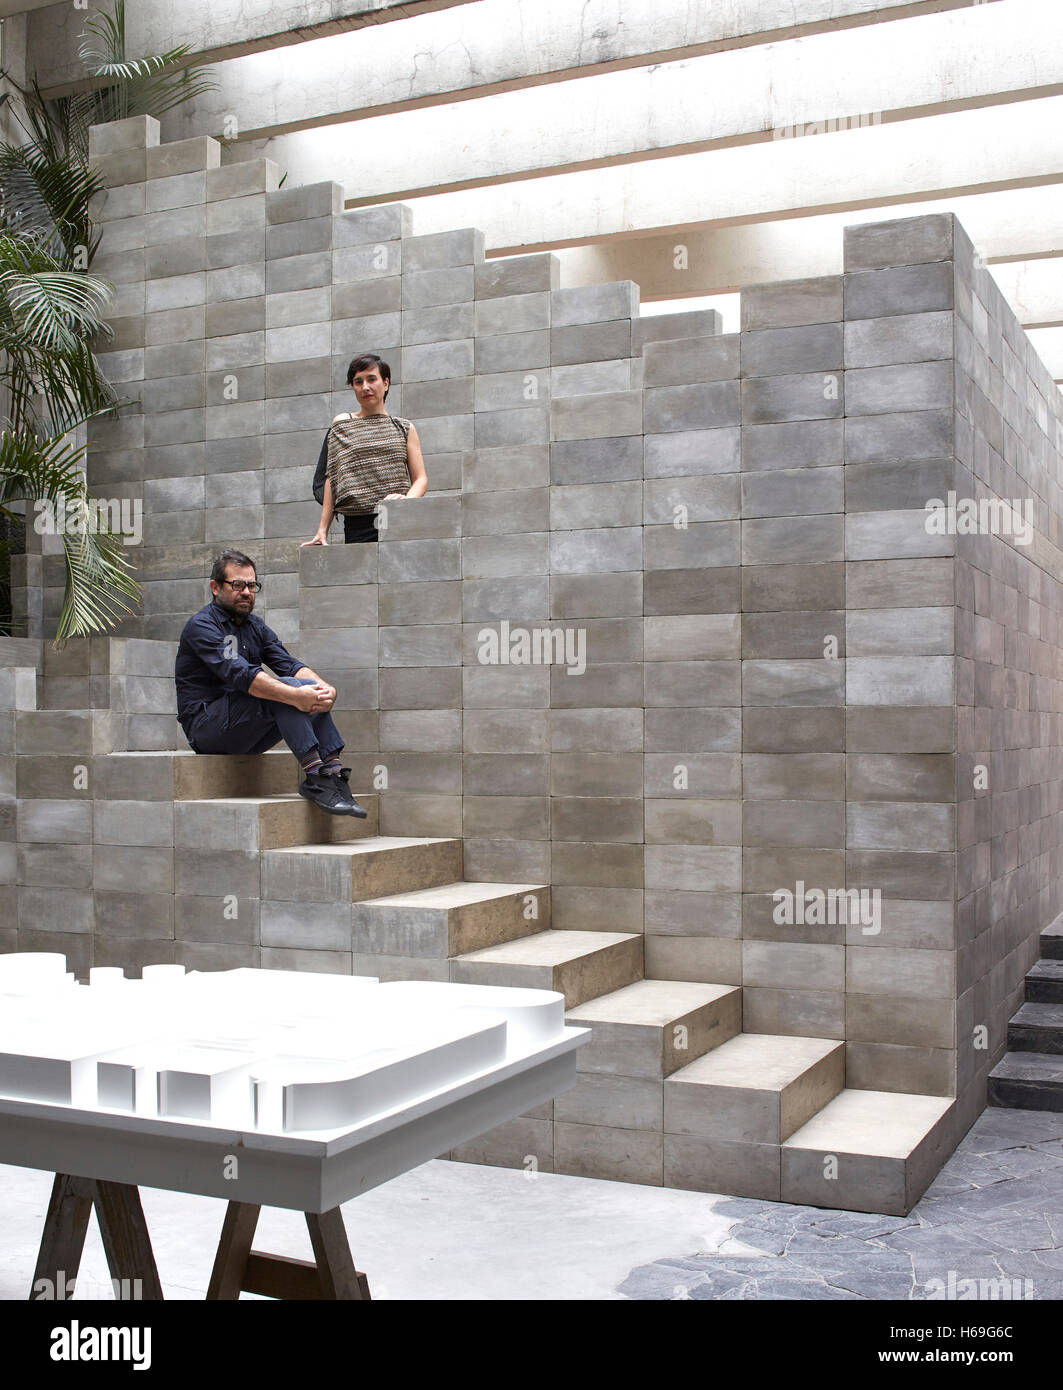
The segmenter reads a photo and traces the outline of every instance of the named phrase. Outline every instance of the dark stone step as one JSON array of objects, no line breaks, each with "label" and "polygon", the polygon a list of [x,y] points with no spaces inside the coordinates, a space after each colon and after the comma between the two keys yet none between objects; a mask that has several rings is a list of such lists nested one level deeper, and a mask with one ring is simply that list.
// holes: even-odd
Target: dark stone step
[{"label": "dark stone step", "polygon": [[1063,1056],[1063,1004],[1034,1002],[1023,1004],[1010,1021],[1008,1027],[1008,1047],[1010,1051],[1045,1053]]},{"label": "dark stone step", "polygon": [[1040,939],[1041,956],[1046,959],[1057,960],[1063,960],[1063,918],[1058,918],[1041,932]]},{"label": "dark stone step", "polygon": [[1026,975],[1025,998],[1028,1003],[1063,1003],[1063,959],[1057,960],[1039,960]]},{"label": "dark stone step", "polygon": [[1063,1113],[1063,1059],[1056,1055],[1030,1052],[1008,1052],[990,1074],[987,1081],[987,1104],[998,1107],[1039,1110]]}]

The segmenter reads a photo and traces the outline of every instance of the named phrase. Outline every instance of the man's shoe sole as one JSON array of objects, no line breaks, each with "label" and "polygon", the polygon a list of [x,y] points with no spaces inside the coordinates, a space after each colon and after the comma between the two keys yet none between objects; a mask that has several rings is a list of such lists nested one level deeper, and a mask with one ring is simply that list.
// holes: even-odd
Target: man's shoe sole
[{"label": "man's shoe sole", "polygon": [[324,804],[301,786],[297,789],[300,795],[327,813],[339,815],[350,815],[363,819],[367,817],[367,812],[356,803],[346,806],[337,806]]}]

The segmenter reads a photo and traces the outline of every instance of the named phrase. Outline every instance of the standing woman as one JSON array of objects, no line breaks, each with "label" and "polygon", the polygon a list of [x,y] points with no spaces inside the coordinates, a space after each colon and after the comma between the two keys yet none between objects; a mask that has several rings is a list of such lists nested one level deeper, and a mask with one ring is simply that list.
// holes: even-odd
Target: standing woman
[{"label": "standing woman", "polygon": [[427,490],[427,477],[416,428],[407,420],[388,414],[385,404],[390,385],[390,366],[374,353],[355,357],[348,367],[347,384],[353,387],[361,408],[358,414],[337,415],[323,446],[314,487],[315,496],[323,503],[321,517],[315,536],[303,545],[328,545],[327,533],[336,513],[343,515],[345,543],[377,541],[379,535],[374,518],[379,502],[406,497],[421,497]]}]

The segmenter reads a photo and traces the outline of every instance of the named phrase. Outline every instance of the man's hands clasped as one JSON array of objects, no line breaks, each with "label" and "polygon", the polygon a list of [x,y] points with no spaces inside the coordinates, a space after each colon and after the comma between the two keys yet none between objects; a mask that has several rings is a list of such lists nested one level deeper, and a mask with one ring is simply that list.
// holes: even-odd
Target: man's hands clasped
[{"label": "man's hands clasped", "polygon": [[298,686],[295,702],[296,708],[307,714],[325,713],[330,711],[337,696],[337,690],[322,680],[311,685]]}]

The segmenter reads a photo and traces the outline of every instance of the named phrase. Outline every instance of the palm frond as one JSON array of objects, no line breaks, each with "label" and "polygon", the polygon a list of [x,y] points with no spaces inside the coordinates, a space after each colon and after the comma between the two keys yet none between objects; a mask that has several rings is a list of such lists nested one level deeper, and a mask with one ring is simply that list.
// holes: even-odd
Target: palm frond
[{"label": "palm frond", "polygon": [[132,576],[133,566],[123,553],[121,537],[109,531],[88,495],[83,468],[85,447],[73,445],[62,436],[41,436],[29,429],[5,431],[0,437],[0,510],[9,516],[8,503],[19,501],[51,504],[54,515],[63,514],[65,524],[62,533],[67,581],[55,642],[61,646],[73,636],[81,636],[116,626],[123,616],[136,611],[140,588]]}]

